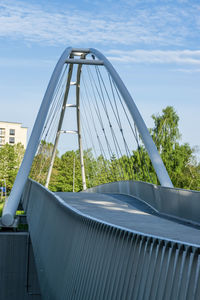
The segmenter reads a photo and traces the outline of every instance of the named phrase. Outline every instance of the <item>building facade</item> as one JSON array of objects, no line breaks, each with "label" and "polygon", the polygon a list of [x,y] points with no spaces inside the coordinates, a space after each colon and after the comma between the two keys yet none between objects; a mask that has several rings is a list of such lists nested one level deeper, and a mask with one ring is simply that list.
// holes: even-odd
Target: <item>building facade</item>
[{"label": "building facade", "polygon": [[6,122],[0,121],[0,147],[6,144],[7,143],[11,145],[13,145],[19,143],[23,144],[26,149],[27,139],[27,129],[26,127],[22,127],[22,124],[20,123],[10,122]]}]

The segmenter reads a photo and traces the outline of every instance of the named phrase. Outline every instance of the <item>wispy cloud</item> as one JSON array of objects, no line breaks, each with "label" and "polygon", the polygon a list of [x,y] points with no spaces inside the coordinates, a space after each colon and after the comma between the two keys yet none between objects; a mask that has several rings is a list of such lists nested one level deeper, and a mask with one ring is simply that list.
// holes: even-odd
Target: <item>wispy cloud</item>
[{"label": "wispy cloud", "polygon": [[121,11],[119,4],[117,9],[108,9],[101,14],[94,13],[94,11],[89,11],[72,8],[65,8],[53,10],[45,8],[38,4],[31,4],[24,1],[2,0],[0,4],[0,37],[15,39],[21,38],[26,41],[43,43],[48,44],[70,44],[74,45],[83,44],[91,44],[101,43],[105,45],[112,43],[116,45],[129,45],[133,47],[136,45],[147,45],[153,47],[172,45],[183,45],[188,36],[195,38],[200,27],[200,6],[196,5],[188,5],[187,9],[176,6],[172,9],[166,1],[164,6],[155,5],[151,8],[145,5],[142,9],[138,1],[133,9],[131,2],[125,1],[121,7]]},{"label": "wispy cloud", "polygon": [[200,73],[200,68],[178,68],[174,69],[171,69],[170,71],[183,73],[192,74],[196,73]]},{"label": "wispy cloud", "polygon": [[130,51],[114,50],[110,50],[108,51],[107,52],[108,58],[113,61],[119,61],[133,63],[145,63],[170,64],[185,65],[200,66],[200,50],[178,50],[174,51],[160,50],[136,50]]}]

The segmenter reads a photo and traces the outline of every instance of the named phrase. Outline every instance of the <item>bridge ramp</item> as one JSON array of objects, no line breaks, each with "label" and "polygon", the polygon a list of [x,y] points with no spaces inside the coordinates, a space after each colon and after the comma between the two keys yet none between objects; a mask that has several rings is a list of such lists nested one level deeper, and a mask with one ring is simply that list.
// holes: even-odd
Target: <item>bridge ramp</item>
[{"label": "bridge ramp", "polygon": [[[160,218],[150,211],[148,207],[141,209],[140,203],[130,204],[130,198],[126,197],[122,200],[121,196],[111,195],[98,195],[76,194],[69,193],[60,197],[49,191],[37,183],[29,181],[23,195],[23,206],[27,213],[27,217],[39,281],[42,299],[55,300],[84,300],[133,300],[137,299],[150,300],[199,300],[200,290],[200,245],[178,240],[178,233],[174,236],[177,240],[138,231],[137,224],[143,223],[143,227],[150,226],[156,230],[156,225],[151,225],[150,218],[156,217],[157,227],[161,228]],[[97,210],[101,209],[102,215],[90,216],[95,205]],[[80,208],[83,204],[84,198],[90,212],[84,208],[84,213]],[[184,231],[186,226],[181,224],[175,224]],[[189,227],[190,232],[197,233],[197,229]],[[163,226],[168,226],[170,222],[164,219]],[[198,242],[197,237],[193,240]],[[92,203],[95,199],[96,204]]]},{"label": "bridge ramp", "polygon": [[129,229],[146,234],[153,235],[159,237],[186,243],[190,243],[200,245],[200,230],[194,226],[189,226],[186,222],[182,222],[177,219],[164,217],[143,202],[131,196],[116,194],[84,193],[55,193],[59,196],[68,204],[83,213],[98,219]]}]

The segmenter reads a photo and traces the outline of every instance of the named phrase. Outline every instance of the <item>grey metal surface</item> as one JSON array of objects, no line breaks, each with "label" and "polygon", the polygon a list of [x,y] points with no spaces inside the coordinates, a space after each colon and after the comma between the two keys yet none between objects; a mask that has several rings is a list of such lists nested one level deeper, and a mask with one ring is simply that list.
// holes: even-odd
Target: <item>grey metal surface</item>
[{"label": "grey metal surface", "polygon": [[78,54],[79,52],[78,56],[79,55],[83,53],[87,53],[86,54],[90,53],[90,49],[88,48],[72,48],[72,51],[75,56],[77,52]]},{"label": "grey metal surface", "polygon": [[103,299],[121,299],[131,300],[138,299],[175,299],[187,300],[199,299],[200,289],[200,250],[199,246],[180,242],[137,232],[90,217],[71,207],[62,199],[35,182],[28,181],[23,196],[23,204],[27,211],[27,216],[33,248],[41,289],[42,299],[58,300],[69,299]]},{"label": "grey metal surface", "polygon": [[76,88],[76,102],[77,120],[78,140],[78,141],[80,157],[81,172],[82,178],[82,182],[83,190],[86,190],[87,187],[86,184],[85,170],[84,163],[84,158],[82,142],[81,124],[80,107],[80,81],[81,75],[82,65],[79,65],[77,71]]},{"label": "grey metal surface", "polygon": [[0,232],[0,300],[40,300],[41,298],[38,282],[34,259],[28,233],[12,232]]},{"label": "grey metal surface", "polygon": [[80,59],[79,59],[68,59],[64,62],[71,64],[75,64],[90,65],[101,65],[101,66],[103,65],[103,61],[97,60]]},{"label": "grey metal surface", "polygon": [[87,190],[87,192],[98,193],[117,193],[121,194],[130,195],[140,199],[152,207],[157,211],[162,214],[168,216],[173,216],[182,220],[190,222],[194,224],[200,225],[200,192],[198,191],[185,190],[176,188],[169,188],[155,185],[148,183],[137,181],[123,181],[119,182],[115,182],[102,185],[92,188]]},{"label": "grey metal surface", "polygon": [[145,234],[153,235],[161,238],[172,239],[180,242],[200,245],[200,229],[187,226],[186,223],[182,224],[177,220],[164,218],[150,207],[146,205],[136,198],[125,195],[117,194],[84,193],[76,193],[76,194],[64,192],[55,193],[67,203],[67,204],[85,214],[103,221]]}]

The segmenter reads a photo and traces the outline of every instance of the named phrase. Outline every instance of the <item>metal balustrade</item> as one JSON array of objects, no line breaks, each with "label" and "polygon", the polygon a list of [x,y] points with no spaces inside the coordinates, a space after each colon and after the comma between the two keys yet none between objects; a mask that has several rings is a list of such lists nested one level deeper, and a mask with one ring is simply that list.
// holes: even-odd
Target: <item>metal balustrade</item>
[{"label": "metal balustrade", "polygon": [[27,212],[27,217],[41,290],[42,299],[88,299],[127,299],[182,299],[199,299],[200,291],[200,246],[164,239],[160,237],[146,235],[92,218],[79,212],[68,205],[60,198],[42,186],[28,179],[22,198],[24,208]]}]

